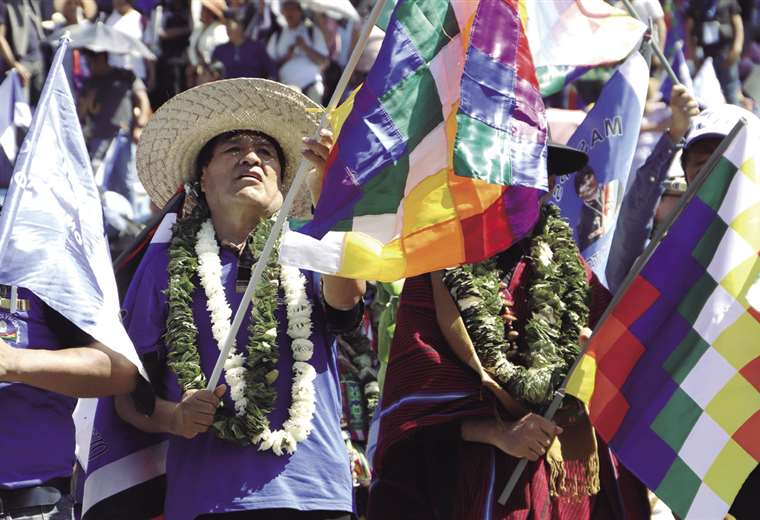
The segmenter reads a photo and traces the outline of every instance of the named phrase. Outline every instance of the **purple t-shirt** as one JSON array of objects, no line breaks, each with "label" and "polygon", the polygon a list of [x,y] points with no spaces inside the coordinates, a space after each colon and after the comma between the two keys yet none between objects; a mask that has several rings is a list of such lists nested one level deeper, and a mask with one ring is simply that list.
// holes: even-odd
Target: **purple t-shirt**
[{"label": "purple t-shirt", "polygon": [[[165,520],[188,520],[202,514],[270,508],[292,508],[302,510],[319,510],[352,511],[352,487],[347,452],[340,430],[341,402],[334,344],[327,336],[322,305],[315,303],[312,313],[314,354],[310,362],[316,370],[316,410],[311,433],[293,455],[276,456],[270,451],[258,451],[256,447],[244,447],[218,439],[212,431],[189,440],[171,436],[167,458],[167,493],[165,507]],[[154,244],[147,252],[135,276],[125,301],[127,329],[139,354],[158,351],[164,357],[165,349],[162,339],[166,329],[168,244]],[[277,366],[280,374],[275,384],[278,398],[270,418],[271,429],[280,428],[288,415],[292,375],[292,357],[283,305],[277,310],[280,356]],[[205,294],[196,275],[193,307],[203,371],[208,377],[220,351],[212,335]],[[221,257],[226,298],[234,312],[243,296],[234,290],[238,256],[222,248]],[[173,372],[165,368],[158,393],[170,401],[180,401],[180,390]],[[320,302],[315,297],[318,286],[316,277],[311,273],[304,273],[309,281],[307,291],[312,302]],[[238,349],[244,349],[248,339],[248,313],[237,337]],[[228,391],[224,399],[225,408],[234,409]]]},{"label": "purple t-shirt", "polygon": [[[74,459],[75,440],[72,413],[76,403],[76,399],[32,387],[24,384],[0,382],[0,489],[10,489],[34,486],[55,478],[71,476]],[[63,346],[66,334],[60,330],[61,323],[51,323],[51,316],[63,322],[63,318],[48,307],[30,291],[20,288],[18,298],[29,302],[29,310],[12,314],[0,309],[0,337],[13,347],[27,349],[57,349]]]},{"label": "purple t-shirt", "polygon": [[236,46],[230,42],[217,46],[214,50],[212,56],[212,62],[219,61],[224,65],[225,72],[224,77],[228,79],[247,77],[255,78],[276,79],[277,70],[270,58],[264,45],[258,41],[246,40],[240,47]]}]

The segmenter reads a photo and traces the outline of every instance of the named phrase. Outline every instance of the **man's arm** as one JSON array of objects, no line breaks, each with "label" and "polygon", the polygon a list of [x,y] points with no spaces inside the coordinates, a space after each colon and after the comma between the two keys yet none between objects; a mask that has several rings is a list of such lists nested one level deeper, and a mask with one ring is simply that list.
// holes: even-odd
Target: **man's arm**
[{"label": "man's arm", "polygon": [[[459,433],[462,439],[466,441],[492,445],[507,454],[519,458],[525,458],[534,461],[542,457],[550,447],[555,437],[561,434],[563,429],[553,422],[533,413],[520,412],[516,415],[513,410],[508,409],[513,416],[520,418],[512,422],[499,419],[465,419],[460,425]],[[588,344],[592,331],[585,326],[580,332],[579,343],[583,350]]]},{"label": "man's arm", "polygon": [[74,397],[97,397],[130,392],[136,384],[137,368],[126,357],[111,350],[99,342],[95,342],[83,347],[55,350],[14,348],[0,339],[0,381],[22,383],[42,389]]},{"label": "man's arm", "polygon": [[151,109],[149,97],[142,82],[140,80],[139,84],[143,88],[138,88],[134,90],[133,99],[133,107],[135,124],[133,130],[133,141],[137,143],[138,142],[143,129],[147,124],[151,115]]},{"label": "man's arm", "polygon": [[665,42],[666,44],[667,26],[665,21],[664,16],[656,19],[655,23],[656,25],[658,40],[657,44],[660,48],[664,50]]},{"label": "man's arm", "polygon": [[610,249],[606,272],[610,291],[614,294],[623,281],[636,260],[643,251],[650,233],[655,210],[664,190],[662,185],[679,145],[689,128],[691,118],[699,113],[698,104],[683,85],[675,85],[672,90],[670,107],[672,111],[670,130],[661,137],[647,161],[637,170],[633,183],[624,198]]},{"label": "man's arm", "polygon": [[562,434],[562,428],[542,417],[532,413],[530,413],[513,422],[494,419],[467,419],[462,422],[460,432],[462,440],[492,445],[508,455],[518,458],[526,458],[532,461],[536,461],[544,455],[557,435]]},{"label": "man's arm", "polygon": [[[24,85],[28,83],[30,76],[29,71],[21,63],[17,61],[9,43],[6,38],[6,27],[5,23],[0,23],[0,55],[8,66],[10,68],[16,69]],[[3,5],[1,9],[6,9]]]},{"label": "man's arm", "polygon": [[96,94],[95,89],[89,89],[85,86],[76,103],[77,113],[80,122],[84,127],[85,121],[95,102],[95,96]]},{"label": "man's arm", "polygon": [[267,54],[277,70],[293,58],[295,47],[295,45],[291,45],[285,53],[281,55],[278,46],[280,36],[280,33],[273,33],[269,39],[266,48]]},{"label": "man's arm", "polygon": [[731,18],[731,22],[733,29],[734,37],[731,49],[728,56],[728,64],[735,64],[740,58],[743,50],[744,34],[743,22],[740,14],[734,14]]},{"label": "man's arm", "polygon": [[366,290],[366,282],[362,280],[347,279],[334,276],[322,275],[323,288],[323,295],[326,303],[331,307],[340,311],[347,311],[353,309],[361,300]]}]

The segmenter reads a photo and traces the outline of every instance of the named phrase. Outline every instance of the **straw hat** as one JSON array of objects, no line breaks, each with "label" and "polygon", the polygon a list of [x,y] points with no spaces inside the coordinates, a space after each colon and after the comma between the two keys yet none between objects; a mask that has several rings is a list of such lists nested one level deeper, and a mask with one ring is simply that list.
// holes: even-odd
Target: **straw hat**
[{"label": "straw hat", "polygon": [[[180,93],[162,106],[155,114],[143,132],[137,152],[137,166],[140,179],[151,199],[159,207],[163,207],[179,187],[192,180],[195,174],[197,156],[205,144],[217,135],[234,130],[248,130],[261,132],[270,136],[278,142],[284,152],[286,164],[283,173],[283,194],[289,189],[301,159],[302,137],[312,137],[318,128],[320,106],[301,93],[279,83],[261,79],[239,78],[208,83]],[[291,210],[291,215],[306,219],[311,214],[311,203],[307,188],[303,186]]]}]

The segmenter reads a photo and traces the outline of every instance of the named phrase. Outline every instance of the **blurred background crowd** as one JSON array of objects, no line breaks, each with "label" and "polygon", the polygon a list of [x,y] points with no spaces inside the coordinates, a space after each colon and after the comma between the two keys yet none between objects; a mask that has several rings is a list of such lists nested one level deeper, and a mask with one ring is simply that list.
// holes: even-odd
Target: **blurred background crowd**
[{"label": "blurred background crowd", "polygon": [[[137,233],[154,211],[136,175],[135,152],[142,131],[154,111],[179,92],[214,80],[243,77],[267,78],[298,88],[318,103],[327,104],[347,62],[365,18],[375,1],[369,0],[59,0],[0,0],[0,61],[5,72],[15,71],[32,111],[37,102],[58,41],[66,31],[77,36],[64,62],[96,178],[103,192],[114,258]],[[348,92],[360,84],[371,66],[382,42],[383,31],[376,30],[351,80]],[[7,172],[0,174],[0,190],[7,188],[13,165],[8,165]],[[119,33],[131,37],[119,40]],[[123,53],[125,44],[132,46]]]}]

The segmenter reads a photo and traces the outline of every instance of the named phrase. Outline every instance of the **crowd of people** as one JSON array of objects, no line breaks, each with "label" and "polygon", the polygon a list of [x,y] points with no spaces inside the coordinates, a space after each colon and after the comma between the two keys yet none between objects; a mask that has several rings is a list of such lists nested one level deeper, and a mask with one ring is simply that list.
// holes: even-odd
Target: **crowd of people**
[{"label": "crowd of people", "polygon": [[[470,354],[477,338],[470,325],[461,271],[427,274],[393,284],[343,279],[267,264],[257,303],[236,336],[241,349],[225,362],[225,382],[208,391],[204,387],[243,291],[302,156],[313,163],[315,174],[292,215],[305,218],[315,203],[334,139],[329,131],[314,139],[320,107],[331,99],[373,1],[352,0],[359,19],[324,11],[299,0],[37,0],[0,0],[0,59],[20,76],[32,106],[38,101],[49,62],[61,32],[100,22],[145,44],[156,57],[72,48],[66,65],[93,170],[104,196],[112,256],[116,258],[173,197],[178,186],[186,186],[185,216],[143,258],[123,299],[124,324],[152,382],[142,381],[135,366],[63,318],[28,289],[0,288],[0,519],[71,519],[82,501],[71,486],[74,434],[70,416],[77,397],[115,396],[112,409],[131,429],[168,439],[164,511],[166,520],[410,518],[418,519],[471,518],[494,513],[488,486],[510,474],[518,459],[530,459],[529,471],[498,518],[527,518],[548,511],[555,519],[648,518],[661,505],[597,438],[583,412],[569,407],[552,423],[508,395]],[[749,0],[632,0],[639,17],[652,21],[654,43],[666,51],[678,31],[693,73],[710,58],[727,104],[705,107],[695,92],[678,83],[663,94],[664,67],[654,60],[636,160],[622,201],[607,268],[608,289],[602,286],[569,243],[558,258],[571,259],[567,273],[588,295],[584,318],[573,331],[584,341],[648,242],[733,124],[760,111],[760,92],[753,91],[760,60],[760,2]],[[507,282],[495,289],[503,298],[508,341],[517,343],[529,333],[532,240],[557,228],[552,211],[545,209],[533,235],[490,261],[489,268]],[[548,171],[552,190],[558,177],[576,172],[575,186],[593,218],[604,213],[586,153],[550,144]],[[552,109],[589,111],[612,69],[598,68],[544,101]],[[381,397],[413,406],[387,410],[376,420],[386,435],[376,440],[373,468],[366,450],[373,414]],[[383,33],[376,30],[348,85],[361,85],[379,51]],[[557,481],[555,438],[574,458]],[[751,489],[735,502],[736,518],[753,518]],[[203,123],[184,128],[176,143],[161,139],[160,132],[186,126],[190,114]],[[145,509],[106,518],[149,519]],[[242,124],[237,112],[241,102],[250,105],[250,119]],[[23,325],[9,314],[11,301],[23,314]],[[163,159],[191,155],[189,163],[167,164]],[[553,136],[569,133],[549,117]],[[563,495],[565,478],[573,481],[573,492]],[[108,192],[127,200],[120,206]]]},{"label": "crowd of people", "polygon": [[[138,53],[109,53],[88,48],[74,49],[67,60],[67,70],[95,173],[100,169],[99,184],[103,191],[119,194],[106,199],[115,209],[109,213],[115,256],[149,217],[151,207],[137,177],[134,158],[139,137],[149,118],[167,100],[188,89],[215,80],[244,77],[274,80],[298,89],[320,104],[328,103],[356,40],[361,24],[358,12],[366,15],[371,5],[367,2],[355,2],[358,11],[343,13],[306,11],[299,1],[262,0],[250,1],[201,0],[151,1],[117,0],[110,2],[87,0],[13,0],[0,5],[0,54],[6,71],[13,69],[19,74],[32,107],[36,104],[54,51],[64,30],[73,33],[91,24],[101,23],[146,44],[156,55],[148,59]],[[358,66],[352,86],[357,86],[372,64],[372,57],[365,57]],[[369,46],[368,54],[376,53],[380,45],[378,40]]]}]

